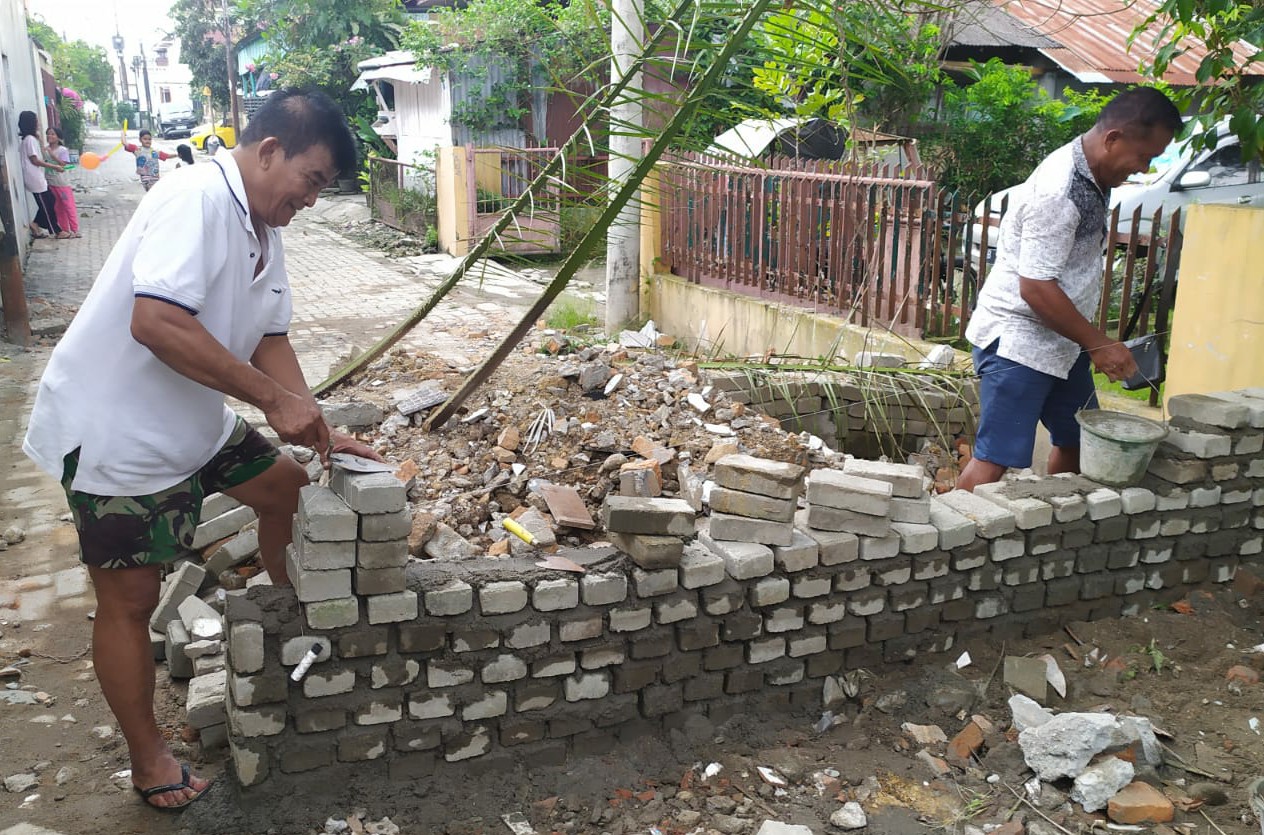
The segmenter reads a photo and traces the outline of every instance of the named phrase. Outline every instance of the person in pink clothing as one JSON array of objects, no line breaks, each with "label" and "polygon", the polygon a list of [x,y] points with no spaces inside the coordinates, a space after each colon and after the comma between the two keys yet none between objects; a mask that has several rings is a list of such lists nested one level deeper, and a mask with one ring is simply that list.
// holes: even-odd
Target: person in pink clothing
[{"label": "person in pink clothing", "polygon": [[64,169],[70,162],[69,150],[64,146],[64,136],[59,127],[49,127],[46,132],[46,160],[60,166],[60,169],[48,169],[45,174],[50,189],[56,198],[55,211],[58,225],[72,237],[80,238],[77,207],[73,190]]}]

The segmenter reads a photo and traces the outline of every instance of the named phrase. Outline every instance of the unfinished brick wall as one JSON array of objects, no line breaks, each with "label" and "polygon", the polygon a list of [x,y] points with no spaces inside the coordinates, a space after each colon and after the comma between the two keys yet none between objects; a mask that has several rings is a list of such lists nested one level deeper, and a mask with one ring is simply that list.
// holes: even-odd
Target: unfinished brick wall
[{"label": "unfinished brick wall", "polygon": [[[292,560],[296,590],[261,587],[229,594],[226,609],[229,656],[227,711],[232,761],[242,784],[275,792],[340,769],[380,768],[395,779],[414,778],[440,768],[496,769],[512,763],[557,764],[573,754],[608,752],[629,735],[658,731],[694,711],[722,720],[752,700],[820,709],[825,676],[946,650],[972,637],[1043,633],[1070,621],[1127,615],[1184,594],[1190,586],[1231,580],[1239,564],[1264,562],[1264,400],[1235,396],[1173,400],[1173,430],[1141,487],[1113,491],[1077,477],[1019,480],[972,494],[924,495],[903,481],[892,489],[904,518],[916,518],[924,499],[927,521],[892,521],[870,491],[840,502],[847,480],[810,473],[806,508],[791,523],[791,538],[773,546],[722,539],[714,517],[682,547],[677,566],[645,569],[612,547],[566,553],[588,569],[583,575],[543,570],[530,560],[404,561],[398,489],[387,480],[355,477],[305,491]],[[669,559],[681,509],[674,501],[657,523],[632,532],[641,561]],[[287,674],[314,643],[323,651],[301,683]],[[854,471],[899,482],[904,473],[857,463]],[[854,525],[862,513],[870,534],[822,530],[812,525]],[[780,538],[785,530],[751,523],[745,529]]]},{"label": "unfinished brick wall", "polygon": [[725,393],[729,403],[741,403],[779,420],[786,431],[796,432],[809,431],[834,446],[864,457],[920,451],[924,440],[945,445],[958,436],[974,439],[974,414],[978,401],[977,379],[905,373],[777,372],[708,371],[705,379],[717,391]]}]

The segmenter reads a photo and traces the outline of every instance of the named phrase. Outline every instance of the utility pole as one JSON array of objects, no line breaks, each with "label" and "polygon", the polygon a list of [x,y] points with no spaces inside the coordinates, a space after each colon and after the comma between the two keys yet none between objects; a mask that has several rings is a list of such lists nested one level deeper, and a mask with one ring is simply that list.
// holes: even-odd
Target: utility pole
[{"label": "utility pole", "polygon": [[148,73],[147,62],[142,41],[140,45],[140,54],[144,83],[146,107],[147,112],[151,129],[156,126],[152,105]]},{"label": "utility pole", "polygon": [[[614,334],[640,316],[639,282],[640,278],[640,198],[638,194],[624,206],[611,226],[607,238],[606,303],[605,325],[607,333]],[[642,155],[643,102],[642,75],[636,72],[630,79],[619,98],[611,107],[608,169],[611,195],[618,192]],[[644,44],[643,0],[613,0],[611,30],[611,84],[616,83],[627,75]]]},{"label": "utility pole", "polygon": [[128,84],[126,72],[126,65],[123,58],[124,44],[124,40],[118,32],[116,26],[116,33],[111,40],[116,51],[119,64],[119,72],[121,91],[121,101],[125,101],[130,98],[128,88]]},{"label": "utility pole", "polygon": [[[235,136],[239,139],[241,131],[239,108],[239,103],[236,91],[236,84],[237,78],[231,32],[231,22],[228,4],[227,0],[223,0],[224,28],[224,33],[226,53],[226,62],[232,121]],[[212,125],[212,134],[214,131],[214,125]]]}]

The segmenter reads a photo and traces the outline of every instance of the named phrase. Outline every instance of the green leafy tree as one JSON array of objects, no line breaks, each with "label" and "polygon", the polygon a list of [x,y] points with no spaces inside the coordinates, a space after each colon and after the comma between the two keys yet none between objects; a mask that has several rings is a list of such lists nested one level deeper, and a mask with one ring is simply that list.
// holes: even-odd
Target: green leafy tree
[{"label": "green leafy tree", "polygon": [[[231,102],[227,76],[226,47],[224,41],[223,7],[213,0],[175,0],[168,13],[175,25],[174,34],[181,40],[181,61],[190,68],[194,91],[208,86],[211,91],[209,103],[224,113]],[[233,18],[234,28],[233,37],[235,43],[244,32],[255,31],[255,20],[234,11]]]},{"label": "green leafy tree", "polygon": [[106,52],[101,47],[88,44],[81,40],[65,42],[44,20],[29,17],[27,21],[29,34],[49,52],[58,82],[79,92],[83,97],[100,103],[112,99],[114,94],[113,71]]},{"label": "green leafy tree", "polygon": [[1197,45],[1207,50],[1194,73],[1199,86],[1177,91],[1174,96],[1181,107],[1200,113],[1193,131],[1194,141],[1206,147],[1214,147],[1216,143],[1215,123],[1227,117],[1231,130],[1239,137],[1244,157],[1248,159],[1264,159],[1264,87],[1248,75],[1264,72],[1264,4],[1257,0],[1162,0],[1157,9],[1130,35],[1130,41],[1151,44],[1156,48],[1154,60],[1143,65],[1142,69],[1153,79],[1161,80],[1176,59]]},{"label": "green leafy tree", "polygon": [[1048,153],[1090,128],[1108,98],[1096,92],[1082,93],[1068,92],[1063,100],[1054,100],[1035,83],[1027,69],[1008,66],[996,58],[984,64],[974,64],[970,72],[970,85],[950,90],[945,95],[944,122],[940,133],[924,142],[926,159],[941,170],[941,185],[970,194],[993,192],[1022,182]]},{"label": "green leafy tree", "polygon": [[803,118],[821,116],[841,124],[857,123],[903,131],[917,116],[940,80],[939,60],[944,45],[940,28],[927,15],[908,12],[901,5],[866,2],[792,5],[770,15],[755,31],[756,52],[752,83],[785,110]]},{"label": "green leafy tree", "polygon": [[326,48],[356,38],[381,49],[392,48],[398,44],[406,19],[400,0],[241,0],[237,6],[243,16],[264,22],[263,34],[266,40],[274,44],[278,53],[294,50]]}]

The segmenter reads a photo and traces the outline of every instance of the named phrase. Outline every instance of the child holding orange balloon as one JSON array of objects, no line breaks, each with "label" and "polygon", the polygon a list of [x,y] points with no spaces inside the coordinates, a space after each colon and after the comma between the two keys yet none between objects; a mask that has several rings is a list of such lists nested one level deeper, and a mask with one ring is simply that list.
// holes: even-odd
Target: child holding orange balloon
[{"label": "child holding orange balloon", "polygon": [[46,132],[47,145],[45,159],[60,166],[58,169],[50,169],[46,174],[48,185],[56,200],[55,211],[59,226],[72,237],[80,238],[77,207],[73,190],[64,172],[70,163],[69,151],[64,145],[62,131],[56,127],[49,127]]}]

